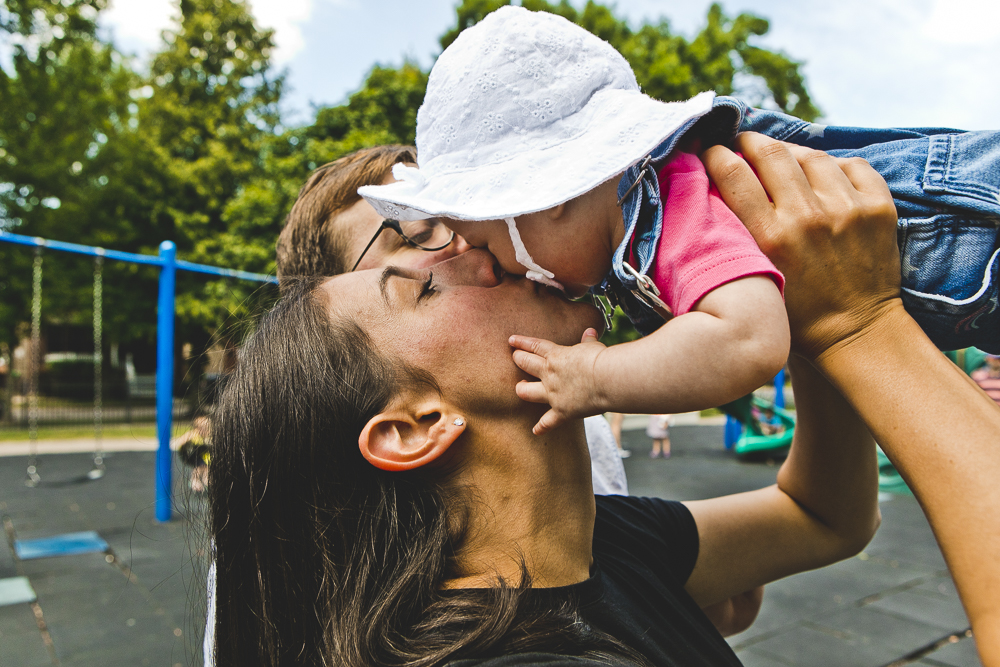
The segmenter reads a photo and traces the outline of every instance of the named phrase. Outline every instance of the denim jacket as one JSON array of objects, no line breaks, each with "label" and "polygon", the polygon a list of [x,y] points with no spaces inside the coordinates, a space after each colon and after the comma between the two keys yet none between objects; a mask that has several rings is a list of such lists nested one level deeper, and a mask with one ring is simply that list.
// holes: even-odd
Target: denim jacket
[{"label": "denim jacket", "polygon": [[644,336],[666,321],[623,263],[630,247],[638,273],[646,276],[653,262],[662,226],[662,207],[655,171],[682,137],[692,132],[706,145],[730,143],[738,132],[755,131],[780,140],[822,150],[837,157],[863,157],[885,178],[895,202],[898,218],[898,239],[902,268],[902,298],[906,308],[940,349],[954,349],[974,346],[992,353],[1000,353],[1000,279],[1000,132],[966,132],[950,129],[877,129],[816,125],[781,113],[751,108],[732,97],[717,97],[709,115],[694,119],[654,150],[645,169],[636,164],[623,175],[618,190],[620,198],[638,181],[621,203],[626,233],[613,258],[612,271],[596,291],[621,307]]}]

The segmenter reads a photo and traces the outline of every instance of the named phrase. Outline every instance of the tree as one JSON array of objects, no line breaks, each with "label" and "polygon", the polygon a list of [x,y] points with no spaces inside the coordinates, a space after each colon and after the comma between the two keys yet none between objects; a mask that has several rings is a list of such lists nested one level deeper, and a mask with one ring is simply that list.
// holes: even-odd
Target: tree
[{"label": "tree", "polygon": [[[256,26],[245,0],[179,0],[180,18],[145,72],[99,38],[95,21],[107,0],[8,0],[0,6],[0,34],[12,44],[11,66],[0,77],[0,227],[28,234],[153,254],[162,239],[174,240],[183,259],[262,272],[274,271],[274,243],[297,192],[312,169],[352,151],[383,143],[414,143],[416,112],[423,99],[428,74],[413,63],[374,66],[362,88],[341,105],[318,109],[314,123],[304,127],[282,128],[278,109],[284,77],[271,68],[272,34]],[[799,62],[752,44],[769,30],[767,20],[746,13],[729,19],[716,4],[708,10],[705,27],[692,39],[673,34],[667,21],[633,27],[607,7],[591,1],[579,9],[567,1],[523,0],[525,8],[559,14],[607,40],[629,60],[644,91],[662,100],[686,99],[705,89],[746,96],[751,103],[778,108],[811,120],[818,114],[804,86]],[[212,332],[256,308],[251,299],[258,285],[181,274],[178,289],[178,339],[204,346]],[[105,269],[105,329],[109,339],[152,341],[155,325],[155,269],[109,262]],[[90,262],[61,255],[57,263],[46,261],[45,313],[84,326],[90,318]],[[14,343],[14,329],[29,318],[31,251],[0,245],[0,339]],[[441,38],[442,47],[507,0],[464,0],[456,9],[456,25]]]},{"label": "tree", "polygon": [[398,68],[375,66],[360,90],[350,96],[346,104],[318,109],[315,123],[310,126],[288,130],[267,140],[261,174],[243,187],[227,206],[223,216],[233,243],[252,244],[255,251],[273,262],[275,242],[299,189],[313,169],[359,149],[392,143],[411,144],[415,141],[416,112],[422,102],[428,75],[415,64],[407,62]]},{"label": "tree", "polygon": [[[732,19],[726,16],[718,3],[710,6],[705,27],[690,41],[671,32],[669,23],[665,18],[656,24],[645,24],[635,31],[607,7],[591,0],[579,11],[566,0],[557,4],[543,0],[524,0],[521,6],[533,11],[545,11],[562,16],[607,41],[623,55],[630,64],[643,91],[652,97],[665,101],[685,100],[707,89],[722,95],[739,95],[753,105],[774,108],[810,121],[819,116],[819,110],[813,105],[800,70],[801,64],[780,53],[753,46],[750,40],[768,33],[768,20],[745,12]],[[457,24],[442,36],[440,43],[444,49],[465,29],[475,24],[497,8],[510,4],[509,0],[464,0],[456,10]]]},{"label": "tree", "polygon": [[[175,240],[180,257],[193,261],[263,272],[273,269],[273,252],[267,252],[253,239],[234,234],[225,218],[227,207],[244,186],[262,176],[264,152],[279,126],[278,106],[284,77],[270,73],[270,54],[273,48],[272,31],[259,29],[243,0],[180,0],[180,25],[164,33],[164,49],[152,59],[147,82],[148,98],[140,103],[139,124],[165,169],[165,191],[159,202],[149,202],[157,214],[163,217],[162,237]],[[203,277],[184,275],[181,279],[177,304],[181,336],[200,338],[219,324],[220,313],[241,313],[247,298],[258,286],[234,281],[206,281]]]},{"label": "tree", "polygon": [[[96,18],[105,0],[82,0],[71,3],[55,3],[42,0],[8,0],[0,12],[0,33],[12,48],[10,71],[0,70],[0,215],[0,228],[13,232],[92,243],[114,238],[107,233],[109,214],[101,205],[122,155],[130,154],[135,125],[135,108],[129,95],[137,81],[126,59],[97,37]],[[0,340],[14,345],[18,324],[28,319],[31,290],[31,251],[2,243],[0,257]],[[46,262],[44,313],[59,312],[64,323],[82,323],[90,319],[90,263],[68,258],[56,264]]]}]

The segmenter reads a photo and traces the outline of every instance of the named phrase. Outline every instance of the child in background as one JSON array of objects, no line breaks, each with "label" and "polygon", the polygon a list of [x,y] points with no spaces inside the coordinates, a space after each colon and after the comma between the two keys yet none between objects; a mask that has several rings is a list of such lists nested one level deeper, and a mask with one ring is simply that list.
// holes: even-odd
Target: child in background
[{"label": "child in background", "polygon": [[619,456],[623,459],[631,456],[631,451],[623,448],[622,443],[622,429],[625,415],[617,412],[610,412],[607,416],[617,447]]},{"label": "child in background", "polygon": [[671,454],[671,444],[669,434],[669,427],[672,419],[672,415],[666,414],[655,414],[649,416],[649,420],[646,432],[647,436],[652,439],[652,448],[649,455],[650,458],[670,458]]},{"label": "child in background", "polygon": [[[843,155],[863,155],[889,180],[900,216],[904,304],[940,347],[960,346],[1000,347],[1000,308],[996,308],[996,184],[989,185],[1000,159],[1000,141],[994,133],[950,134],[946,131],[866,130],[818,126],[705,93],[683,103],[661,103],[641,94],[627,62],[607,43],[558,16],[505,6],[464,32],[436,61],[417,120],[418,169],[397,164],[394,184],[358,190],[382,215],[396,220],[440,216],[472,245],[489,248],[503,268],[578,296],[595,289],[623,308],[646,338],[605,349],[591,330],[572,348],[518,336],[511,337],[515,362],[540,383],[518,383],[519,397],[551,406],[536,426],[539,434],[569,419],[604,412],[676,413],[720,405],[746,394],[773,377],[787,358],[789,339],[781,296],[782,278],[722,200],[693,151],[698,144],[730,140],[737,128],[761,131]],[[980,192],[983,169],[993,198]],[[922,179],[927,182],[919,192],[909,191]]]},{"label": "child in background", "polygon": [[194,418],[191,429],[174,439],[171,443],[171,447],[176,450],[181,461],[192,468],[190,480],[190,488],[196,493],[202,493],[207,490],[208,482],[208,467],[211,457],[211,449],[209,443],[211,428],[211,423],[208,417],[204,415],[199,415]]}]

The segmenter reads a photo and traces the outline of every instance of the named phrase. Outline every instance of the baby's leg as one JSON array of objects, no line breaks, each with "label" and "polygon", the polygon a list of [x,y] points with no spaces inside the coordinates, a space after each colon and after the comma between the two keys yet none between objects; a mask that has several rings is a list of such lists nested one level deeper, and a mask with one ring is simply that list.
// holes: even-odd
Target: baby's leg
[{"label": "baby's leg", "polygon": [[[899,219],[899,240],[902,268],[902,299],[909,312],[939,348],[946,350],[973,347],[1000,354],[1000,305],[997,300],[1000,265],[1000,131],[968,132],[945,128],[868,128],[812,124],[779,112],[753,109],[743,115],[739,131],[756,131],[780,140],[824,151],[838,157],[863,157],[884,177],[894,197]],[[741,109],[741,104],[729,101],[721,105]]]},{"label": "baby's leg", "polygon": [[899,217],[898,238],[901,260],[902,299],[908,311],[941,350],[975,347],[993,353],[1000,353],[1000,204],[1000,132],[968,132],[891,142],[849,151],[829,151],[836,155],[856,155],[864,158],[886,178],[894,197]]}]

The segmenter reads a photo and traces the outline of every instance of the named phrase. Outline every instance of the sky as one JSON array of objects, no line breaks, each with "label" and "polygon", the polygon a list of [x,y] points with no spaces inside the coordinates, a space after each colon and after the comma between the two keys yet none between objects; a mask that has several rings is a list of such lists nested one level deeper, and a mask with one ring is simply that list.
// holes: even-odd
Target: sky
[{"label": "sky", "polygon": [[[879,127],[951,127],[971,130],[1000,128],[1000,2],[993,0],[721,0],[724,11],[731,16],[747,10],[770,20],[771,31],[756,43],[803,62],[807,85],[826,123]],[[249,0],[259,25],[275,29],[277,48],[273,56],[275,65],[288,71],[285,109],[290,124],[310,123],[316,106],[339,104],[360,87],[373,64],[398,65],[407,57],[427,68],[440,50],[437,39],[454,24],[454,8],[460,0]],[[100,22],[121,50],[144,59],[160,45],[160,33],[178,15],[174,0],[112,0]],[[607,3],[636,27],[644,20],[668,19],[674,31],[690,37],[703,25],[709,0],[619,0]],[[570,0],[581,7],[582,0]]]}]

